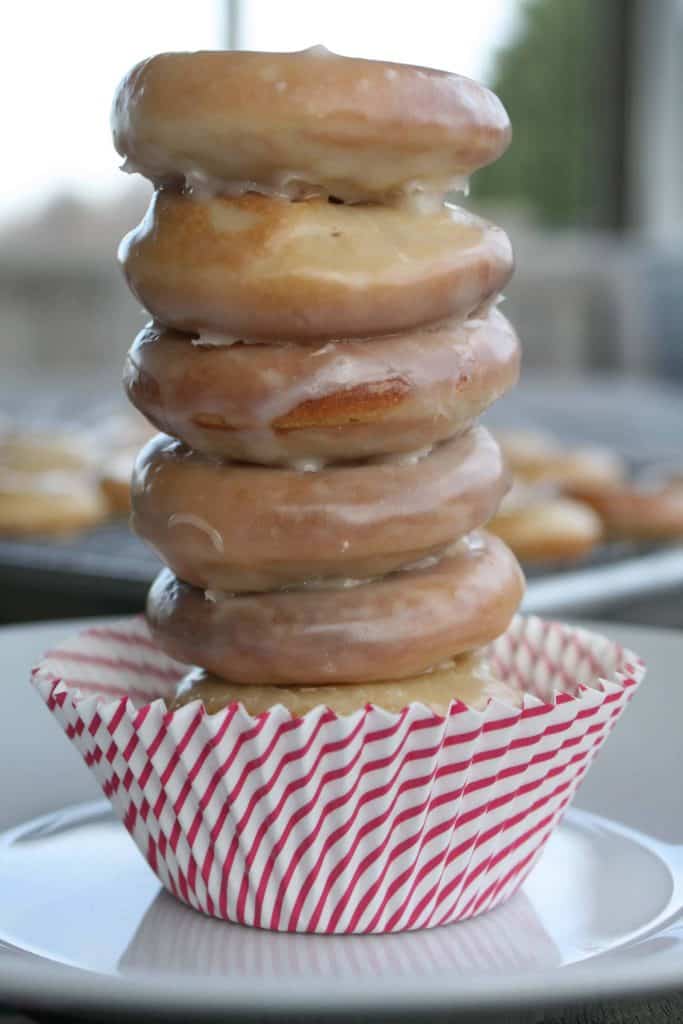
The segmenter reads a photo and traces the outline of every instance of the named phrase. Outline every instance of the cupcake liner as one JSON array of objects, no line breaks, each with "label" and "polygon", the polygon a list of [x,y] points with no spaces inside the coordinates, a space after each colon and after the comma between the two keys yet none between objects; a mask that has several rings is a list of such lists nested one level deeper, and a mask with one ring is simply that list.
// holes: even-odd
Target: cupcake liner
[{"label": "cupcake liner", "polygon": [[126,619],[111,628],[89,628],[47,655],[32,673],[35,686],[83,757],[161,883],[183,902],[214,917],[273,930],[331,933],[383,933],[436,926],[478,915],[508,899],[528,874],[597,751],[645,674],[639,658],[596,634],[537,619],[519,617],[490,650],[495,670],[524,692],[521,709],[492,700],[482,712],[454,700],[445,718],[416,703],[395,714],[370,706],[343,717],[322,706],[296,719],[281,705],[253,718],[237,703],[210,717],[198,701],[169,713],[162,699],[187,670],[155,647],[143,618]]}]

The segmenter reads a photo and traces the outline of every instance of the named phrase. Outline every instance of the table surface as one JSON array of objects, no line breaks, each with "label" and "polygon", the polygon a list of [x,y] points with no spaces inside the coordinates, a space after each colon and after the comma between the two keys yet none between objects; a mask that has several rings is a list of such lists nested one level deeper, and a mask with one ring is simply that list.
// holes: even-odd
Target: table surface
[{"label": "table surface", "polygon": [[[562,1012],[552,1011],[542,1015],[536,1014],[527,1018],[527,1024],[599,1024],[677,1024],[683,1020],[683,995],[674,995],[669,998],[630,1002],[621,1006],[606,1004],[598,1004],[578,1010]],[[43,1018],[17,1016],[10,1012],[6,1014],[0,1010],[0,1024],[49,1024],[77,1024],[77,1018],[55,1017]],[[498,1017],[496,1024],[522,1024],[523,1018],[509,1018],[504,1022]],[[134,1024],[133,1017],[127,1017],[128,1024]],[[417,1024],[424,1024],[428,1019],[424,1018]],[[357,1018],[356,1024],[361,1024],[361,1019]],[[88,1018],[78,1018],[82,1022]]]}]

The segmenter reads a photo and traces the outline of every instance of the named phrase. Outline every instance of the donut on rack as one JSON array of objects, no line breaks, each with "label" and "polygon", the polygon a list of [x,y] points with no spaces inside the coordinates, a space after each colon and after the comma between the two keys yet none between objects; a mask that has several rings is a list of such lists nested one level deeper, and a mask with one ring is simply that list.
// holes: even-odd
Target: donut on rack
[{"label": "donut on rack", "polygon": [[510,483],[499,448],[475,418],[517,381],[519,340],[495,305],[514,268],[511,246],[504,231],[444,199],[473,172],[501,155],[511,138],[508,118],[499,100],[479,84],[446,72],[336,56],[318,48],[294,54],[210,53],[160,55],[135,67],[118,87],[112,115],[114,137],[126,170],[144,173],[157,188],[145,218],[120,244],[119,258],[130,288],[154,318],[130,349],[123,377],[130,400],[162,433],[139,454],[132,484],[133,527],[168,564],[149,592],[147,616],[154,637],[167,654],[200,668],[180,689],[178,703],[201,699],[209,711],[241,698],[257,714],[281,697],[298,715],[328,699],[344,712],[370,700],[394,709],[420,698],[443,714],[460,692],[478,706],[496,691],[480,650],[505,630],[523,595],[522,571],[504,542],[480,529],[493,517]]},{"label": "donut on rack", "polygon": [[506,496],[493,520],[489,524],[489,529],[508,544],[517,557],[526,563],[574,562],[589,555],[602,540],[603,530],[600,518],[589,504],[538,486],[526,486],[516,483]]},{"label": "donut on rack", "polygon": [[669,542],[683,539],[683,479],[673,477],[647,485],[634,482],[611,483],[602,486],[586,484],[573,486],[572,493],[589,507],[601,518],[608,537],[645,542]]},{"label": "donut on rack", "polygon": [[98,485],[89,448],[78,435],[65,435],[13,430],[0,437],[0,536],[27,537],[35,535],[58,536],[71,534],[99,525],[107,517],[108,507]]},{"label": "donut on rack", "polygon": [[498,440],[508,464],[514,475],[522,484],[554,486],[560,490],[570,492],[574,489],[610,487],[622,481],[626,472],[624,462],[614,451],[595,445],[579,447],[564,446],[554,438],[539,431],[509,431],[498,434]]}]

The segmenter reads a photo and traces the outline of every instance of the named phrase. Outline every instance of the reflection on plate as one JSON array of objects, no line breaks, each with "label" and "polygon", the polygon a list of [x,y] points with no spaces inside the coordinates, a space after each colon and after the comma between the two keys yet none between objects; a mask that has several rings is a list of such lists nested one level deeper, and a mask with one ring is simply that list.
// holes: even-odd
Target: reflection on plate
[{"label": "reflection on plate", "polygon": [[211,976],[266,976],[304,979],[308,976],[356,978],[418,974],[424,977],[442,970],[463,974],[496,971],[527,970],[531,967],[554,967],[560,964],[560,954],[523,893],[518,893],[506,907],[457,926],[457,936],[452,927],[382,936],[325,936],[321,942],[317,936],[259,931],[201,917],[162,891],[152,903],[118,966],[123,971],[166,971]]}]

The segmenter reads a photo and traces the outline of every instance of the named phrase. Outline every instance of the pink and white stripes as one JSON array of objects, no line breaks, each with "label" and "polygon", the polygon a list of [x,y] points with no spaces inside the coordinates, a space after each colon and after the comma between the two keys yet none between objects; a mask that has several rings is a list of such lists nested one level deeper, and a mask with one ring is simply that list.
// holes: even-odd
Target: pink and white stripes
[{"label": "pink and white stripes", "polygon": [[210,717],[198,702],[169,713],[161,699],[185,670],[154,647],[143,619],[134,618],[107,629],[90,628],[46,656],[33,672],[36,688],[84,758],[148,862],[168,890],[192,907],[217,917],[268,929],[332,933],[391,932],[435,926],[477,915],[507,900],[528,874],[588,766],[645,673],[639,659],[601,637],[568,627],[520,617],[491,650],[499,671],[526,691],[522,710],[493,702],[481,713],[455,701],[445,719],[416,703],[394,715],[371,706],[342,718],[322,706],[296,720],[281,705],[254,719],[238,704]]}]

